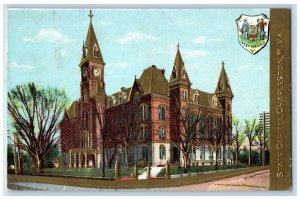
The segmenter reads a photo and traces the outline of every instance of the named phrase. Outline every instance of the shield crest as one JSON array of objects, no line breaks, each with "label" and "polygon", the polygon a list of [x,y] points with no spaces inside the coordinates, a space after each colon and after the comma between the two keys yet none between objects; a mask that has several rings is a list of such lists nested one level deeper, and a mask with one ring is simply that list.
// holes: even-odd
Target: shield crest
[{"label": "shield crest", "polygon": [[243,14],[237,19],[236,20],[238,36],[238,40],[241,46],[252,54],[256,54],[259,51],[267,44],[269,37],[269,24],[270,20],[269,19],[265,14],[255,15],[245,15]]}]

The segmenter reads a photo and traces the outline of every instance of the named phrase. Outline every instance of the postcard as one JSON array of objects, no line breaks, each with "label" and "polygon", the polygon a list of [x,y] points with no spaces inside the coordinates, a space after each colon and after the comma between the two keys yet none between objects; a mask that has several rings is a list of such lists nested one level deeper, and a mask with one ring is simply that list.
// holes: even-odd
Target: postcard
[{"label": "postcard", "polygon": [[291,117],[291,9],[247,8],[196,8],[128,9],[106,8],[37,9],[8,7],[7,12],[7,67],[6,88],[7,158],[7,188],[12,192],[18,190],[69,191],[100,191],[251,191],[292,190]]}]

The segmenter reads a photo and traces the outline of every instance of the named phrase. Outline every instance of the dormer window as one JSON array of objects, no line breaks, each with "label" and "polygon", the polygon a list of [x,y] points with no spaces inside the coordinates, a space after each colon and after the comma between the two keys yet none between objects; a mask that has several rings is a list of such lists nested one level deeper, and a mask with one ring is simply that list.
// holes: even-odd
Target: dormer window
[{"label": "dormer window", "polygon": [[217,102],[218,100],[215,94],[212,99],[212,107],[217,107]]},{"label": "dormer window", "polygon": [[185,101],[187,100],[187,91],[182,91],[182,100]]},{"label": "dormer window", "polygon": [[135,104],[139,103],[140,99],[139,93],[137,92],[136,91],[133,97],[133,101]]},{"label": "dormer window", "polygon": [[194,95],[194,102],[199,103],[200,103],[200,96],[197,90],[196,93]]},{"label": "dormer window", "polygon": [[95,44],[93,48],[93,56],[97,58],[98,58],[99,50],[96,44]]}]

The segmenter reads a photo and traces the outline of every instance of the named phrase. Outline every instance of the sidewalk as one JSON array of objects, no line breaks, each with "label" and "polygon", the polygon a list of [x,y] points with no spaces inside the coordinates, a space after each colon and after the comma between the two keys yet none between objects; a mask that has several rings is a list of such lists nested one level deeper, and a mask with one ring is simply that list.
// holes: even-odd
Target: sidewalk
[{"label": "sidewalk", "polygon": [[[163,168],[164,167],[151,167],[151,173],[150,171],[151,177],[156,177]],[[138,179],[147,179],[147,171],[143,173],[138,176]]]}]

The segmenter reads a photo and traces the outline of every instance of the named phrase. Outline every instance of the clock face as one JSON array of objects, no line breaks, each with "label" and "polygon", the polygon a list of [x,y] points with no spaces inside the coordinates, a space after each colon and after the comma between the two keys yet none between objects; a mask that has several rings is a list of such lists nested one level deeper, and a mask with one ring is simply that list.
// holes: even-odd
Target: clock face
[{"label": "clock face", "polygon": [[98,77],[100,74],[100,69],[96,68],[92,70],[94,71],[93,72],[94,76]]},{"label": "clock face", "polygon": [[83,77],[87,77],[87,67],[84,67],[82,71],[82,73]]}]

